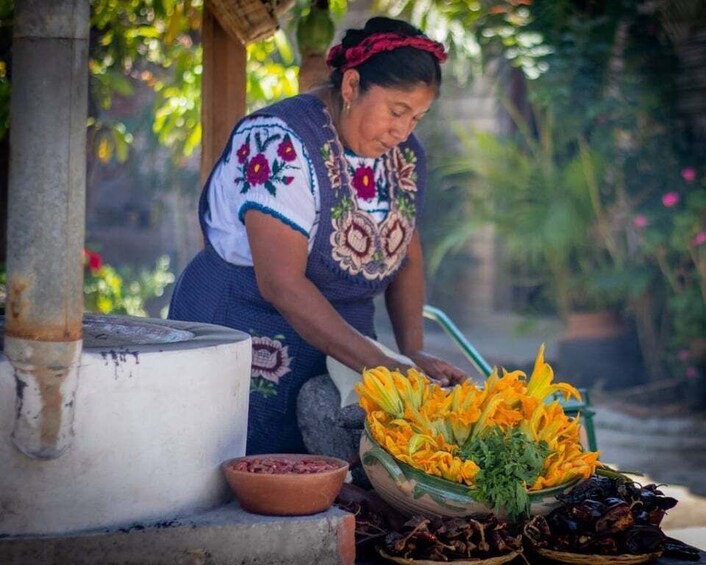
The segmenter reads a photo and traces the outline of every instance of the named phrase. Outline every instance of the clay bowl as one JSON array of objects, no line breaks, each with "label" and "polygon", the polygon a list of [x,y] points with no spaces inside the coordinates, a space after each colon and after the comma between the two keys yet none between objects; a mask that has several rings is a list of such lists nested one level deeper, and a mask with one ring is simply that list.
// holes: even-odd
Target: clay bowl
[{"label": "clay bowl", "polygon": [[[427,474],[396,459],[379,445],[371,436],[366,426],[361,438],[360,455],[364,470],[377,493],[389,504],[408,517],[419,514],[429,517],[461,517],[476,513],[487,513],[493,510],[473,498],[471,490],[464,485]],[[532,514],[546,514],[561,503],[555,496],[574,486],[577,480],[570,483],[538,491],[534,491],[529,494]],[[499,518],[508,519],[502,508],[498,513]]]},{"label": "clay bowl", "polygon": [[222,463],[221,467],[228,483],[244,510],[259,514],[288,516],[313,514],[324,511],[332,505],[342,486],[349,467],[346,461],[334,457],[304,454],[265,454],[247,456],[230,459]]}]

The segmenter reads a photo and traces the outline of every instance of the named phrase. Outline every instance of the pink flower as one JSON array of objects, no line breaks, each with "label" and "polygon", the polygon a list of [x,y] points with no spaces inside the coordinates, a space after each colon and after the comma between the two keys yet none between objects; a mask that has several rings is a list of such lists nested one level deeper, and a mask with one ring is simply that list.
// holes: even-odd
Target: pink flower
[{"label": "pink flower", "polygon": [[249,162],[247,169],[247,179],[249,183],[256,185],[263,184],[268,181],[270,174],[270,166],[264,154],[260,153]]},{"label": "pink flower", "polygon": [[645,215],[639,214],[641,215],[636,215],[633,219],[633,224],[635,228],[641,229],[645,228],[648,224],[649,223],[648,219]]},{"label": "pink flower", "polygon": [[238,158],[239,163],[241,164],[245,162],[250,153],[250,148],[248,143],[244,143],[237,151],[236,154]]},{"label": "pink flower", "polygon": [[692,379],[698,378],[699,374],[699,373],[698,369],[692,366],[693,367],[688,367],[686,370],[686,377]]},{"label": "pink flower", "polygon": [[279,145],[277,151],[278,154],[281,159],[287,162],[290,162],[296,159],[297,155],[294,148],[289,135],[285,135],[284,139]]},{"label": "pink flower", "polygon": [[706,231],[699,231],[694,237],[692,241],[692,244],[694,247],[699,246],[705,243],[706,243]]},{"label": "pink flower", "polygon": [[696,177],[696,172],[694,168],[689,167],[687,168],[686,168],[681,171],[681,175],[682,177],[685,181],[690,183],[694,181]]},{"label": "pink flower", "polygon": [[688,360],[690,355],[689,354],[689,350],[685,349],[681,349],[678,353],[678,359],[683,362],[689,361]]},{"label": "pink flower", "polygon": [[680,198],[678,193],[674,192],[670,192],[664,194],[662,198],[662,202],[665,207],[669,208],[674,206],[679,203]]},{"label": "pink flower", "polygon": [[374,179],[374,170],[370,167],[363,166],[356,169],[354,174],[353,183],[357,196],[365,200],[369,200],[375,197],[376,193],[376,189]]}]

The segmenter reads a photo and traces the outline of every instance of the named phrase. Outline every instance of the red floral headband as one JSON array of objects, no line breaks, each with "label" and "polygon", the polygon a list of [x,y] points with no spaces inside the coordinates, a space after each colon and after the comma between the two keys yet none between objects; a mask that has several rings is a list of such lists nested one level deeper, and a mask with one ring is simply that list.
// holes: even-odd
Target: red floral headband
[{"label": "red floral headband", "polygon": [[[423,35],[413,36],[406,36],[391,32],[373,34],[367,37],[359,44],[345,51],[345,62],[339,69],[343,72],[359,65],[377,53],[396,49],[402,47],[411,47],[429,52],[442,64],[447,58],[444,47],[441,43],[434,41]],[[327,59],[327,65],[332,66],[333,60],[343,52],[342,43],[330,48]]]}]

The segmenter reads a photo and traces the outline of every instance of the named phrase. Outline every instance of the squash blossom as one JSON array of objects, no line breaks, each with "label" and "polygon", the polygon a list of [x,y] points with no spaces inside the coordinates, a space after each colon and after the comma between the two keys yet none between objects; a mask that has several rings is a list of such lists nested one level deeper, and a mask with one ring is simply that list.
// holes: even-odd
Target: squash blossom
[{"label": "squash blossom", "polygon": [[542,472],[528,490],[537,490],[559,485],[580,477],[588,478],[600,464],[598,452],[585,451],[580,442],[580,421],[565,414],[555,394],[581,399],[579,391],[568,383],[554,382],[554,371],[544,358],[544,344],[539,349],[530,378],[521,371],[499,371],[495,367],[482,388],[468,380],[448,390],[441,388],[416,369],[410,369],[406,374],[381,367],[365,370],[355,389],[360,398],[360,404],[366,413],[366,424],[371,437],[394,457],[400,461],[429,474],[472,487],[474,479],[480,469],[475,462],[462,456],[464,446],[497,428],[505,432],[517,429],[531,441],[548,447]]}]

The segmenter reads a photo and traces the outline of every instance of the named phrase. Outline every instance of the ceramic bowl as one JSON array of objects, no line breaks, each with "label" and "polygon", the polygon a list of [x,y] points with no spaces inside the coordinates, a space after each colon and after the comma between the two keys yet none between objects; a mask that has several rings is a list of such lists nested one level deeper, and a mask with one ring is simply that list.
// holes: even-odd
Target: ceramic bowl
[{"label": "ceramic bowl", "polygon": [[[407,516],[417,515],[451,517],[461,517],[476,513],[487,513],[493,510],[474,499],[469,488],[465,485],[430,475],[395,459],[375,441],[366,428],[361,436],[360,456],[365,472],[376,491],[384,500]],[[546,514],[560,504],[555,495],[570,489],[578,480],[570,483],[530,493],[531,514]],[[501,511],[498,518],[507,519],[506,515]]]},{"label": "ceramic bowl", "polygon": [[[341,459],[320,455],[298,454],[264,454],[240,457],[224,461],[221,466],[226,479],[243,509],[249,512],[260,514],[289,516],[313,514],[324,511],[332,505],[344,482],[349,466],[347,462]],[[265,468],[271,471],[274,461],[278,472],[264,472]],[[320,468],[322,464],[329,469],[312,472],[314,468]],[[294,467],[288,471],[280,472],[288,467]]]}]

